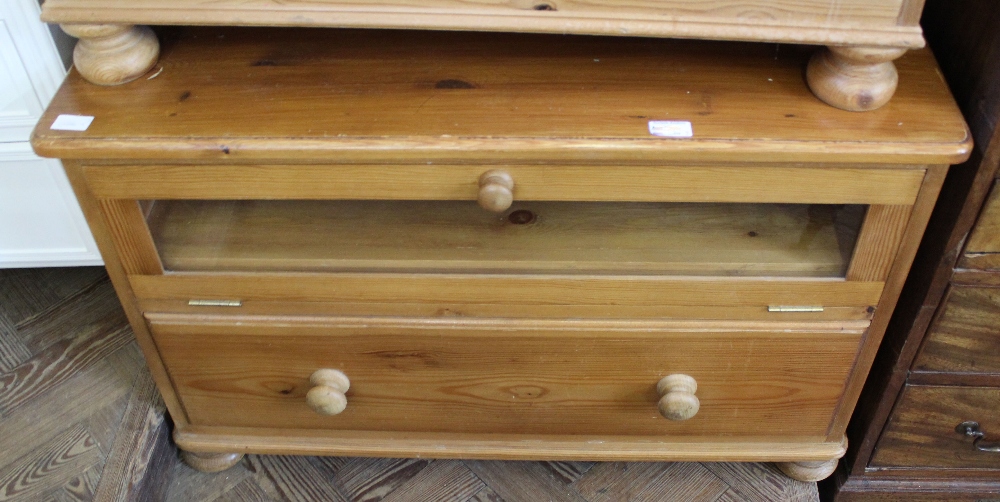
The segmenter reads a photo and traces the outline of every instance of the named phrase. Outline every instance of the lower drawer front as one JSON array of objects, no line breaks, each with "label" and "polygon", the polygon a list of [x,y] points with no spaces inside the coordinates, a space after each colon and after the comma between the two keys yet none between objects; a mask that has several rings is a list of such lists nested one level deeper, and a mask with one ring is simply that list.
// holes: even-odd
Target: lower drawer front
[{"label": "lower drawer front", "polygon": [[[688,329],[645,323],[462,321],[344,319],[320,320],[255,320],[147,314],[153,334],[192,425],[387,431],[540,434],[677,435],[719,438],[736,435],[744,437],[826,436],[854,359],[861,333],[834,329],[777,331]],[[678,372],[695,378],[701,411],[687,421],[669,421],[658,414],[656,383],[663,377]],[[319,368],[341,369],[351,380],[346,411],[334,416],[318,416],[306,403],[310,375]]]},{"label": "lower drawer front", "polygon": [[985,435],[977,445],[983,448],[1000,446],[1000,388],[975,387],[921,386],[907,385],[900,401],[897,405],[887,429],[880,440],[871,465],[881,467],[902,467],[975,468],[1000,469],[1000,452],[981,451],[974,444],[974,438],[957,432],[955,428],[966,421],[976,421]]},{"label": "lower drawer front", "polygon": [[946,299],[929,331],[919,354],[913,365],[913,372],[918,373],[985,374],[1000,375],[1000,287],[974,287],[954,285],[948,291]]}]

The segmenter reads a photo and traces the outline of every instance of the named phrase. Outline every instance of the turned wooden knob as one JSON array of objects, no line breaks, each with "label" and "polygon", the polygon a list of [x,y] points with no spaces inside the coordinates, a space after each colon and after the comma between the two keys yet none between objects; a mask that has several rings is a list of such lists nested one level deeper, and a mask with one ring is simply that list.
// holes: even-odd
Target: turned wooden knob
[{"label": "turned wooden knob", "polygon": [[658,404],[660,414],[669,420],[678,421],[690,419],[696,415],[700,407],[700,401],[695,395],[697,384],[693,377],[682,374],[673,374],[665,377],[658,382],[657,391],[662,396]]},{"label": "turned wooden knob", "polygon": [[480,206],[489,211],[496,212],[502,212],[507,210],[511,205],[513,201],[513,195],[514,181],[510,174],[502,170],[488,170],[480,176],[479,183],[480,187],[478,195],[478,202]]},{"label": "turned wooden knob", "polygon": [[99,85],[117,85],[129,82],[143,75],[154,66],[159,55],[159,43],[155,34],[149,27],[144,26],[105,24],[61,24],[62,28],[66,33],[79,39],[73,53],[74,66],[86,80]]},{"label": "turned wooden knob", "polygon": [[310,382],[313,386],[306,395],[308,405],[317,413],[323,415],[335,415],[345,411],[347,404],[346,393],[351,385],[347,376],[342,371],[331,369],[319,369],[310,376]]},{"label": "turned wooden knob", "polygon": [[833,46],[819,51],[809,61],[806,73],[807,83],[814,94],[829,105],[848,111],[866,111],[876,109],[886,104],[894,94],[898,83],[898,74],[893,61],[905,53],[906,49],[901,48],[869,47],[843,47]]}]

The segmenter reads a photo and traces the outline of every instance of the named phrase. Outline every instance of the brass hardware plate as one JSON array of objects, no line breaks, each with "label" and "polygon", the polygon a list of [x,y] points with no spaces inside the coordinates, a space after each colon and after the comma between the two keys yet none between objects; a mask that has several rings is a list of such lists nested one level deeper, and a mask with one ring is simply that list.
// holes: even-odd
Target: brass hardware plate
[{"label": "brass hardware plate", "polygon": [[188,301],[188,306],[199,306],[222,307],[242,307],[242,300],[214,300],[192,299]]},{"label": "brass hardware plate", "polygon": [[821,306],[768,306],[768,311],[771,312],[823,312],[825,307]]}]

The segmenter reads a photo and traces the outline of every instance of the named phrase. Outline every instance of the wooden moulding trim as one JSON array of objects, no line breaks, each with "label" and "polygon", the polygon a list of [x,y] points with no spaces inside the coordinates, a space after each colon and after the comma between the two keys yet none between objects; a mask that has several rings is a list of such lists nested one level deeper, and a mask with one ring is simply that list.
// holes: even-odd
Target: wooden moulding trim
[{"label": "wooden moulding trim", "polygon": [[[847,484],[856,484],[855,490],[865,492],[864,488],[871,487],[873,491],[896,491],[891,489],[898,486],[898,491],[917,493],[926,491],[930,493],[939,492],[954,493],[981,490],[994,496],[985,498],[995,499],[1000,492],[1000,478],[996,477],[997,470],[988,468],[945,468],[923,467],[870,467],[865,470],[864,476],[851,477]],[[970,498],[978,498],[969,493]]]},{"label": "wooden moulding trim", "polygon": [[284,300],[288,301],[405,303],[453,302],[525,305],[676,305],[761,306],[776,305],[869,306],[876,305],[882,293],[884,283],[811,280],[710,279],[634,276],[541,276],[454,274],[263,274],[172,274],[160,276],[133,275],[128,278],[137,296],[144,299],[236,298],[243,300]]},{"label": "wooden moulding trim", "polygon": [[873,45],[889,47],[922,48],[925,43],[921,28],[915,25],[907,26],[868,24],[832,26],[808,22],[792,23],[755,19],[751,26],[744,21],[692,16],[666,16],[661,20],[653,19],[649,12],[617,13],[599,12],[592,14],[549,11],[484,9],[459,11],[394,7],[389,9],[318,6],[313,8],[275,4],[262,8],[252,8],[241,2],[203,4],[195,7],[188,2],[178,2],[175,8],[160,3],[154,7],[134,7],[110,0],[103,2],[72,2],[51,0],[43,4],[42,20],[51,23],[178,25],[210,25],[416,29],[474,31],[509,31],[516,32],[632,36],[748,41],[826,45]]},{"label": "wooden moulding trim", "polygon": [[[502,168],[516,179],[515,196],[517,200],[624,201],[871,204],[876,205],[910,205],[915,200],[924,176],[924,169],[879,169],[848,167],[744,166],[649,166],[565,165],[547,166],[509,165]],[[118,199],[251,199],[263,197],[271,199],[368,199],[475,200],[478,193],[477,179],[489,167],[477,165],[194,165],[92,165],[84,168],[90,188],[98,197]],[[729,181],[724,184],[717,183],[721,177]]]},{"label": "wooden moulding trim", "polygon": [[[872,314],[867,311],[867,307],[825,307],[823,312],[769,312],[764,305],[720,308],[709,305],[699,307],[662,305],[652,306],[628,306],[618,305],[602,308],[598,311],[587,305],[568,306],[522,305],[515,314],[505,305],[455,303],[384,303],[324,302],[292,302],[244,300],[240,308],[240,315],[267,316],[389,316],[419,318],[431,318],[458,313],[462,316],[494,319],[515,317],[522,319],[545,318],[600,318],[605,320],[624,319],[699,319],[761,321],[870,321]],[[188,305],[188,299],[153,299],[139,298],[138,302],[142,312],[168,312],[193,315],[232,315],[232,307],[220,306]]]},{"label": "wooden moulding trim", "polygon": [[505,138],[501,140],[485,138],[366,138],[331,140],[246,138],[188,139],[153,138],[124,140],[93,138],[46,137],[36,132],[31,142],[37,155],[54,158],[102,160],[115,159],[231,161],[306,161],[348,163],[355,162],[431,162],[438,163],[480,161],[495,162],[656,162],[685,161],[720,162],[809,162],[912,164],[959,164],[971,154],[971,136],[958,143],[887,143],[704,139],[633,139],[611,138],[576,139],[568,138]]},{"label": "wooden moulding trim", "polygon": [[534,331],[547,330],[562,332],[570,337],[585,336],[582,332],[631,331],[657,336],[664,332],[769,332],[791,333],[796,332],[821,333],[862,334],[869,327],[870,321],[805,321],[801,322],[773,321],[644,320],[572,319],[475,319],[348,316],[317,317],[300,316],[293,318],[273,316],[239,316],[229,315],[213,316],[165,313],[147,313],[146,318],[155,325],[201,326],[214,325],[226,326],[235,323],[281,325],[304,327],[330,327],[343,328],[461,330],[475,329],[488,330],[504,330],[507,336],[515,336],[515,331],[523,330],[534,336]]},{"label": "wooden moulding trim", "polygon": [[337,455],[385,457],[456,458],[506,460],[589,460],[612,461],[787,461],[828,460],[842,457],[846,451],[846,440],[827,442],[821,437],[764,438],[760,441],[738,441],[731,438],[703,437],[686,439],[633,436],[522,436],[512,435],[315,430],[301,429],[292,430],[187,426],[174,430],[174,440],[180,448],[188,451],[209,453],[228,452],[266,454]]}]

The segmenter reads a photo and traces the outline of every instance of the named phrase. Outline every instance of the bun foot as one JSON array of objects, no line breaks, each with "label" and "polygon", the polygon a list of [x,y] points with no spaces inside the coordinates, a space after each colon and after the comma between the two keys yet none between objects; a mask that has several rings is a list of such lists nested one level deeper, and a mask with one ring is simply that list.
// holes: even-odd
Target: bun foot
[{"label": "bun foot", "polygon": [[786,462],[779,462],[775,464],[778,469],[791,478],[799,481],[808,482],[815,482],[829,477],[836,469],[839,459],[830,459],[832,460],[818,461]]},{"label": "bun foot", "polygon": [[807,66],[806,79],[811,90],[821,100],[834,107],[849,111],[867,111],[876,109],[886,104],[894,94],[898,83],[898,74],[892,61],[903,55],[907,49],[899,48],[869,47],[841,47],[833,46],[822,50],[813,55]]},{"label": "bun foot", "polygon": [[159,56],[159,43],[151,28],[144,26],[106,24],[61,24],[63,31],[79,39],[73,54],[74,65],[79,73],[89,82],[100,85],[117,85],[126,83],[136,79],[144,74],[154,66]]},{"label": "bun foot", "polygon": [[244,456],[242,453],[198,453],[181,450],[181,457],[184,462],[191,467],[201,472],[210,473],[221,472],[235,465],[241,461]]}]

